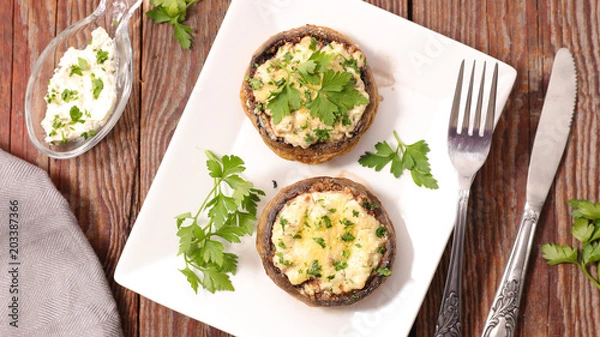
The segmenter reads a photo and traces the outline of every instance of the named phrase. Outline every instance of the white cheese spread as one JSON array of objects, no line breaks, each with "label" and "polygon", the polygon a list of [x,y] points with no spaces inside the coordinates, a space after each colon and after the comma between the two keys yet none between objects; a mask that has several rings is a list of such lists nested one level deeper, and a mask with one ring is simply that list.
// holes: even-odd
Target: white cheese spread
[{"label": "white cheese spread", "polygon": [[105,123],[109,116],[116,99],[116,91],[115,74],[116,70],[114,41],[101,26],[91,32],[92,39],[84,49],[69,48],[62,57],[48,85],[48,92],[45,97],[47,104],[46,116],[41,123],[47,135],[45,141],[52,144],[65,143],[71,140],[82,137],[86,139],[94,135],[97,129]]},{"label": "white cheese spread", "polygon": [[329,191],[301,194],[287,203],[277,215],[270,240],[276,249],[273,262],[288,278],[294,286],[309,280],[318,280],[318,282],[308,282],[303,289],[309,295],[325,291],[335,294],[345,293],[365,287],[366,282],[376,269],[385,251],[384,246],[388,238],[385,229],[377,219],[366,211],[356,199],[349,193]]},{"label": "white cheese spread", "polygon": [[[367,107],[369,95],[366,91],[359,69],[365,65],[365,58],[360,50],[344,44],[336,42],[325,44],[307,35],[297,43],[288,42],[281,46],[274,57],[258,66],[252,78],[248,80],[258,107],[257,114],[264,110],[267,114],[271,115],[271,111],[268,107],[275,94],[281,90],[282,83],[290,82],[291,87],[299,90],[302,102],[299,108],[277,122],[272,118],[263,121],[271,137],[275,139],[280,138],[290,145],[306,148],[320,141],[336,142],[346,138],[352,137],[352,133]],[[334,71],[339,74],[344,73],[350,73],[358,94],[363,96],[366,103],[353,106],[338,120],[332,126],[326,123],[307,108],[307,104],[316,98],[320,84],[307,84],[299,73],[315,53],[321,53],[332,56],[331,61],[327,63],[326,68]],[[320,82],[324,80],[321,74]]]}]

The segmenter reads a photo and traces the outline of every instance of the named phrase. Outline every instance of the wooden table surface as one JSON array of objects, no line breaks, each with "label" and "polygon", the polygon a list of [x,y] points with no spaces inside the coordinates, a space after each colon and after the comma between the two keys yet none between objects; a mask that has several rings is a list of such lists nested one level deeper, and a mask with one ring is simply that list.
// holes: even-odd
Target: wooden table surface
[{"label": "wooden table surface", "polygon": [[[479,336],[515,236],[524,200],[529,156],[555,52],[561,47],[568,47],[574,55],[579,77],[578,101],[571,136],[563,160],[543,211],[534,242],[516,336],[550,336],[591,337],[600,335],[600,293],[575,266],[549,267],[541,257],[540,246],[547,241],[574,244],[569,231],[571,216],[566,200],[573,198],[600,201],[600,6],[598,0],[371,0],[373,4],[489,54],[515,67],[518,73],[513,91],[496,130],[490,155],[474,182],[469,210],[463,282],[464,296],[464,336]],[[131,229],[229,5],[229,0],[203,0],[190,8],[187,24],[195,29],[192,50],[183,50],[172,37],[172,27],[154,24],[143,13],[151,7],[146,0],[131,20],[130,29],[134,50],[134,85],[129,104],[114,130],[94,149],[73,160],[53,160],[39,153],[29,141],[25,127],[24,102],[26,83],[33,64],[42,50],[56,34],[94,10],[100,0],[4,0],[0,9],[0,56],[0,74],[0,148],[48,171],[54,183],[70,203],[82,229],[102,262],[120,311],[125,336],[230,336],[224,333],[174,312],[116,284],[113,278],[114,270]],[[449,257],[448,246],[415,322],[411,336],[432,336],[438,311]]]}]

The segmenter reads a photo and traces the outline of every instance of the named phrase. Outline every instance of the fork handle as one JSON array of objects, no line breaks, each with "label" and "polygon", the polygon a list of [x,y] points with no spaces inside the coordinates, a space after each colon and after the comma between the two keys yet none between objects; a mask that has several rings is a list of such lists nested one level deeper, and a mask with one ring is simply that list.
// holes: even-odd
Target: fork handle
[{"label": "fork handle", "polygon": [[462,188],[459,193],[457,216],[454,230],[449,267],[440,309],[434,334],[434,337],[457,337],[461,336],[461,282],[464,239],[469,196],[470,192],[469,188]]},{"label": "fork handle", "polygon": [[502,278],[491,307],[483,332],[482,337],[511,337],[515,335],[517,320],[517,314],[525,280],[527,265],[531,249],[536,226],[539,218],[540,211],[526,203],[522,216],[520,227]]}]

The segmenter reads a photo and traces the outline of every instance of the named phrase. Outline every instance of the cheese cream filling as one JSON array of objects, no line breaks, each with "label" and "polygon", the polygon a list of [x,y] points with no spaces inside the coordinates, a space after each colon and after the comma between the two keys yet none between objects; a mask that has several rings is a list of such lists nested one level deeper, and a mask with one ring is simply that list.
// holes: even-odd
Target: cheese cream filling
[{"label": "cheese cream filling", "polygon": [[307,283],[303,288],[304,292],[310,295],[320,292],[329,292],[335,294],[347,293],[353,290],[362,289],[379,264],[385,251],[384,247],[387,237],[385,229],[377,219],[368,213],[350,193],[329,191],[302,194],[289,201],[277,215],[272,231],[271,241],[275,248],[273,262],[288,278],[292,285],[298,285],[310,280],[319,281]]},{"label": "cheese cream filling", "polygon": [[116,100],[116,66],[114,41],[101,26],[91,32],[92,38],[86,48],[80,50],[70,47],[61,58],[58,66],[48,84],[48,92],[45,97],[47,104],[46,114],[41,124],[47,134],[45,141],[49,143],[64,143],[80,137],[87,139],[95,134],[97,129],[105,123]]},{"label": "cheese cream filling", "polygon": [[[253,93],[255,100],[262,108],[266,107],[273,92],[277,92],[279,82],[289,77],[287,71],[278,67],[274,63],[289,65],[292,71],[297,70],[300,65],[308,60],[313,53],[318,52],[335,55],[332,61],[326,68],[338,72],[347,72],[352,74],[355,89],[363,96],[369,100],[369,95],[366,91],[359,69],[365,65],[365,58],[361,51],[338,42],[332,42],[327,44],[319,43],[312,37],[306,36],[297,43],[288,42],[279,48],[275,56],[257,67],[253,76]],[[352,137],[352,132],[356,127],[366,109],[367,104],[358,105],[348,110],[347,115],[343,122],[339,121],[332,126],[327,125],[316,116],[311,116],[310,111],[306,107],[306,90],[296,77],[290,77],[293,86],[301,91],[303,102],[300,108],[285,116],[277,125],[272,118],[263,119],[263,123],[272,139],[282,138],[288,144],[305,148],[321,140],[335,142]],[[310,99],[314,99],[317,93],[313,91]],[[270,115],[270,109],[265,108],[265,112]],[[324,140],[324,131],[326,135]]]}]

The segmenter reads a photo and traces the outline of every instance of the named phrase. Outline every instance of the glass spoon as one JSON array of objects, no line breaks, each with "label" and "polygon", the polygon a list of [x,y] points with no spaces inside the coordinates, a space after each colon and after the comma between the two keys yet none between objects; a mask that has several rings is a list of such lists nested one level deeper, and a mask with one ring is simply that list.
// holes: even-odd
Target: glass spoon
[{"label": "glass spoon", "polygon": [[[78,156],[89,150],[104,138],[114,126],[120,117],[128,101],[131,91],[133,72],[133,56],[131,42],[128,33],[128,22],[132,15],[142,2],[142,0],[101,0],[99,5],[91,15],[75,23],[63,31],[52,40],[40,55],[33,68],[27,86],[25,98],[25,116],[28,133],[31,140],[36,148],[50,157],[61,159],[66,159]],[[114,41],[115,49],[116,75],[116,99],[105,123],[96,130],[96,134],[86,139],[76,139],[63,144],[53,145],[45,142],[46,131],[40,125],[45,116],[47,104],[45,99],[48,89],[48,83],[58,65],[61,58],[70,47],[83,50],[91,39],[91,32],[99,27],[103,27]]]}]

